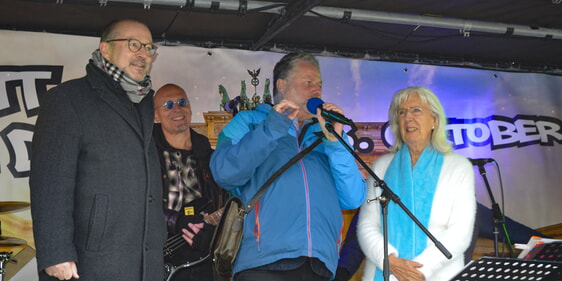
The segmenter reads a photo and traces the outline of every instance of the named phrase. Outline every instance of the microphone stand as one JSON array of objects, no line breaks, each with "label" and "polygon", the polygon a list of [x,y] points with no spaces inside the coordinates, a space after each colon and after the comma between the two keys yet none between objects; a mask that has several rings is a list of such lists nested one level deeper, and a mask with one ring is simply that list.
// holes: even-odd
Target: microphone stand
[{"label": "microphone stand", "polygon": [[328,131],[337,138],[339,142],[343,145],[368,173],[372,176],[376,183],[375,186],[379,186],[383,191],[379,197],[372,199],[367,199],[367,203],[377,200],[379,200],[382,207],[383,223],[384,258],[383,263],[383,270],[384,280],[388,281],[390,273],[388,255],[388,237],[387,218],[388,212],[387,207],[389,199],[399,206],[426,235],[444,255],[447,259],[451,259],[452,255],[450,253],[427,229],[411,212],[401,201],[401,199],[388,187],[384,181],[380,179],[347,143],[335,132],[332,124],[330,121],[326,121],[325,126]]},{"label": "microphone stand", "polygon": [[511,259],[515,257],[514,249],[513,249],[511,241],[506,228],[505,223],[504,215],[502,213],[498,204],[495,200],[493,194],[491,190],[490,185],[486,176],[486,172],[484,168],[484,164],[478,164],[479,171],[484,181],[492,203],[492,207],[494,230],[493,229],[494,239],[494,246],[495,256],[499,258],[498,243],[498,236],[499,232],[498,229],[500,225],[506,238]]}]

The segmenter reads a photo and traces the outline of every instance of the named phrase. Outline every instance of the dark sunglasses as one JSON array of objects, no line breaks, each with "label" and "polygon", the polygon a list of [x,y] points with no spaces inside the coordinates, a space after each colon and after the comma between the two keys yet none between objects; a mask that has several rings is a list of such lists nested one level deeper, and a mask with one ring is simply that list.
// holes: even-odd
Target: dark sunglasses
[{"label": "dark sunglasses", "polygon": [[169,100],[165,102],[162,106],[169,110],[170,110],[174,108],[174,104],[178,104],[179,107],[186,107],[189,103],[188,99],[182,98],[175,101]]}]

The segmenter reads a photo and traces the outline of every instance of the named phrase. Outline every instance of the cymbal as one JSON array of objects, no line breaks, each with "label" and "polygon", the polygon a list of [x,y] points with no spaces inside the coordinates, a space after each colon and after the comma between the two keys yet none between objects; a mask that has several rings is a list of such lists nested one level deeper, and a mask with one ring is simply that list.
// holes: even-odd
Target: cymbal
[{"label": "cymbal", "polygon": [[9,245],[23,245],[28,243],[25,240],[13,237],[1,236],[0,237],[0,246]]},{"label": "cymbal", "polygon": [[21,209],[29,206],[31,204],[27,202],[7,201],[9,202],[0,202],[0,212],[6,212]]}]

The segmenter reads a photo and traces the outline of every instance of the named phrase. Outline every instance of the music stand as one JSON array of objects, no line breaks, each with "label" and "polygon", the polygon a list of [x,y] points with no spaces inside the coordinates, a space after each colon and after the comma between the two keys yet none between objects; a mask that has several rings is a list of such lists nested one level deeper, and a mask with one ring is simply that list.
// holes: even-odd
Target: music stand
[{"label": "music stand", "polygon": [[555,261],[562,262],[562,241],[554,241],[556,242],[542,243],[537,245],[526,255],[525,255],[524,259],[531,259],[547,261]]},{"label": "music stand", "polygon": [[541,281],[560,280],[562,277],[562,262],[552,261],[533,260],[506,258],[487,257],[482,257],[477,260],[473,261],[466,265],[464,269],[449,281],[487,281],[510,280],[528,280]]}]

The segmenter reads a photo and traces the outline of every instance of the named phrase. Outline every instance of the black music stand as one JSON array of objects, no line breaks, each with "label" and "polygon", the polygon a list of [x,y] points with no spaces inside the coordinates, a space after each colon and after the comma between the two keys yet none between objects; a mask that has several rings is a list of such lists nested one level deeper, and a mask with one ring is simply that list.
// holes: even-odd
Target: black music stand
[{"label": "black music stand", "polygon": [[482,257],[477,260],[473,261],[466,265],[464,269],[449,281],[488,281],[511,280],[524,280],[547,281],[561,280],[562,276],[562,262],[556,261],[530,260],[522,259],[487,257]]},{"label": "black music stand", "polygon": [[538,244],[527,254],[525,255],[524,259],[530,259],[548,261],[555,261],[562,262],[562,241],[551,242]]}]

